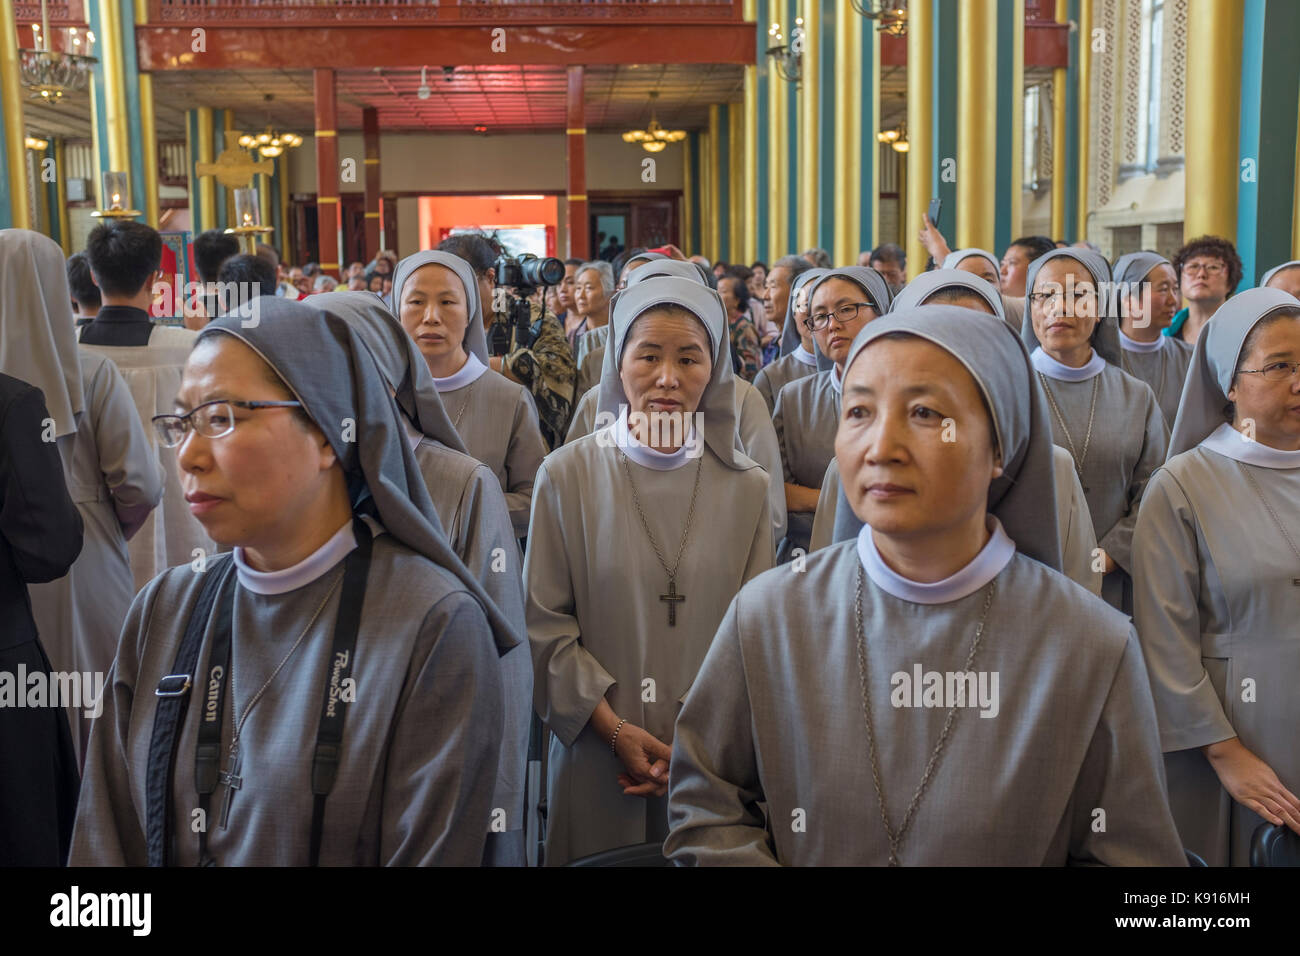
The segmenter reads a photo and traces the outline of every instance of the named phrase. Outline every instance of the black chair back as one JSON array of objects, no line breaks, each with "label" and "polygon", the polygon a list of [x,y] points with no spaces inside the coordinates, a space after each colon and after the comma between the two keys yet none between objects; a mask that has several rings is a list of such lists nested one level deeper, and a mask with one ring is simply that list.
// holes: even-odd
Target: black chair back
[{"label": "black chair back", "polygon": [[672,865],[664,856],[661,843],[648,843],[617,848],[594,854],[569,862],[566,866],[573,867],[666,867]]},{"label": "black chair back", "polygon": [[1300,836],[1286,826],[1263,823],[1254,832],[1251,843],[1250,862],[1251,867],[1300,867]]}]

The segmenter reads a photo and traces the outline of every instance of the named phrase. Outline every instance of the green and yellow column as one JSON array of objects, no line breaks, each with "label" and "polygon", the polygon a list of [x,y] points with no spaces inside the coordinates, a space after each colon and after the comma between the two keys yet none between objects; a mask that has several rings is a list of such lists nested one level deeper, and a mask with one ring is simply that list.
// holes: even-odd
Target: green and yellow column
[{"label": "green and yellow column", "polygon": [[907,111],[907,125],[909,149],[906,155],[906,191],[902,230],[906,240],[905,246],[909,278],[918,274],[923,270],[927,255],[918,237],[918,232],[933,192],[933,171],[935,158],[933,117],[934,77],[935,56],[934,51],[935,26],[934,3],[920,0],[909,6],[908,28]]},{"label": "green and yellow column", "polygon": [[[768,228],[768,264],[791,251],[792,242],[789,216],[791,184],[790,153],[791,132],[789,119],[790,115],[791,85],[781,77],[769,61],[767,82],[768,94],[768,122],[767,151],[768,173],[766,181]],[[768,29],[774,24],[779,24],[788,41],[793,22],[788,0],[768,0]],[[764,50],[769,40],[765,34],[759,38]]]},{"label": "green and yellow column", "polygon": [[861,201],[864,180],[869,184],[870,174],[861,168],[863,161],[874,159],[873,151],[864,153],[862,132],[864,124],[869,128],[874,128],[873,111],[864,101],[862,82],[863,72],[864,20],[845,3],[837,8],[830,24],[834,32],[834,56],[840,80],[840,100],[834,115],[833,131],[833,180],[836,203],[833,243],[828,247],[836,264],[855,264],[860,247],[862,214]]},{"label": "green and yellow column", "polygon": [[1196,104],[1196,108],[1185,111],[1185,192],[1184,235],[1189,238],[1208,233],[1233,238],[1236,229],[1239,168],[1240,87],[1244,9],[1243,0],[1189,0],[1185,94],[1187,102]]},{"label": "green and yellow column", "polygon": [[729,262],[747,264],[754,260],[746,247],[752,232],[750,204],[745,201],[746,159],[746,134],[747,119],[744,111],[745,105],[744,101],[730,103],[727,108],[728,128],[727,132],[729,161],[727,177],[728,199],[728,226],[729,238],[727,258]]},{"label": "green and yellow column", "polygon": [[31,216],[28,201],[27,164],[22,94],[15,13],[13,3],[0,2],[0,110],[3,114],[3,122],[0,126],[0,228],[31,228]]},{"label": "green and yellow column", "polygon": [[1295,220],[1294,211],[1298,192],[1294,178],[1297,143],[1297,112],[1300,107],[1300,62],[1294,55],[1295,36],[1300,35],[1300,4],[1246,0],[1242,25],[1243,37],[1240,85],[1240,128],[1236,246],[1244,266],[1243,288],[1253,287],[1262,273],[1273,266],[1290,259]]},{"label": "green and yellow column", "polygon": [[[198,176],[196,167],[201,164],[213,163],[215,159],[215,120],[213,108],[200,107],[186,112],[187,141],[189,145],[190,201],[192,231],[196,234],[220,226],[217,208],[217,184],[212,176]],[[221,208],[224,213],[224,201]]]},{"label": "green and yellow column", "polygon": [[709,106],[708,131],[703,135],[701,144],[702,158],[702,240],[704,245],[703,254],[712,262],[725,258],[723,243],[722,205],[719,186],[719,180],[721,161],[722,107],[716,103]]},{"label": "green and yellow column", "polygon": [[743,0],[744,19],[755,23],[756,39],[756,61],[745,68],[744,105],[745,125],[744,192],[748,209],[746,255],[747,263],[768,256],[768,212],[765,200],[768,174],[767,135],[769,120],[767,87],[768,81],[765,51],[767,23],[766,8],[759,0]]},{"label": "green and yellow column", "polygon": [[799,114],[798,125],[797,244],[799,252],[819,245],[821,129],[820,98],[832,92],[822,87],[823,46],[821,32],[821,0],[808,0],[800,7],[803,19],[802,62],[802,80],[799,87],[798,106]]},{"label": "green and yellow column", "polygon": [[[1077,103],[1076,114],[1077,130],[1072,157],[1076,164],[1076,198],[1077,208],[1072,241],[1085,240],[1087,235],[1088,207],[1089,203],[1088,180],[1090,161],[1090,120],[1092,111],[1091,92],[1092,58],[1091,36],[1093,17],[1093,0],[1074,0],[1077,5]],[[1192,102],[1190,84],[1188,90],[1188,101]],[[1189,63],[1195,63],[1189,48]],[[1194,71],[1189,69],[1189,78]],[[1228,0],[1229,5],[1236,0]],[[1189,16],[1189,24],[1194,17]]]},{"label": "green and yellow column", "polygon": [[[1052,172],[1050,188],[1050,229],[1053,240],[1066,236],[1066,210],[1068,178],[1066,172],[1068,73],[1068,67],[1055,67],[1052,73],[1052,127],[1051,138]],[[1069,23],[1069,0],[1056,0],[1055,18],[1058,23]]]},{"label": "green and yellow column", "polygon": [[[148,106],[143,105],[139,70],[136,56],[135,27],[138,7],[135,1],[89,0],[86,7],[90,27],[98,39],[98,63],[94,68],[92,99],[92,130],[99,171],[116,170],[129,172],[132,205],[148,214],[153,209],[151,222],[156,223],[158,209],[156,146],[153,124],[152,87],[148,84]],[[146,133],[150,141],[148,155],[145,146]]]}]

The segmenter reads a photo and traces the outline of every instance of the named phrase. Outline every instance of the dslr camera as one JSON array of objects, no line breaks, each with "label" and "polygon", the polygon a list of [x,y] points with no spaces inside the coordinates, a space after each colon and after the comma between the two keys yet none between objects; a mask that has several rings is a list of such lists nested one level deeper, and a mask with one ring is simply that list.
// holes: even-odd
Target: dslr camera
[{"label": "dslr camera", "polygon": [[495,261],[495,280],[499,289],[509,288],[514,291],[504,293],[504,310],[500,312],[493,309],[492,325],[488,332],[489,349],[492,356],[505,356],[514,348],[530,348],[540,333],[543,313],[533,322],[529,298],[540,288],[548,288],[559,284],[565,276],[565,265],[560,259],[552,257],[540,258],[529,253],[516,258],[503,254]]}]

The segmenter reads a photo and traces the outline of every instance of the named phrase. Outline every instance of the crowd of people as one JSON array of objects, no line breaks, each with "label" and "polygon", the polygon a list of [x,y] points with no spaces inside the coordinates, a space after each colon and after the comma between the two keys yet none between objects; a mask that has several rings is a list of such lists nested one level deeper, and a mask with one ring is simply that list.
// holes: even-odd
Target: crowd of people
[{"label": "crowd of people", "polygon": [[[563,281],[532,294],[519,321],[495,269],[503,248],[488,234],[453,235],[431,250],[349,264],[338,282],[313,263],[287,268],[269,246],[250,256],[219,231],[196,236],[192,256],[204,288],[179,323],[153,315],[163,244],[150,226],[122,220],[100,224],[73,257],[34,231],[0,230],[0,599],[12,627],[0,650],[0,862],[54,865],[523,865],[538,854],[525,838],[544,823],[544,864],[588,863],[627,848],[685,865],[1247,865],[1253,842],[1272,827],[1300,835],[1299,671],[1300,667],[1300,260],[1277,264],[1251,289],[1229,239],[1196,237],[1171,257],[1139,250],[1108,262],[1093,245],[1022,236],[1003,251],[952,249],[927,219],[919,235],[932,261],[910,273],[902,248],[888,243],[838,267],[821,248],[746,265],[688,257],[671,244],[566,260]],[[15,705],[16,672],[99,691]],[[544,767],[541,790],[528,788],[530,760]]]}]

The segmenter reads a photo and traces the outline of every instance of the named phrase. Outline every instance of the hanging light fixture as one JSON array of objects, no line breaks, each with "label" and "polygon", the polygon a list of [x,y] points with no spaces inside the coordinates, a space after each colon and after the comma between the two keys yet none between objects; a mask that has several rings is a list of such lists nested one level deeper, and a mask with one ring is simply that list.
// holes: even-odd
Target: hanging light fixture
[{"label": "hanging light fixture", "polygon": [[[269,106],[268,108],[268,124],[261,133],[247,133],[240,136],[238,142],[240,147],[256,152],[266,158],[274,158],[283,154],[286,149],[302,145],[303,139],[300,135],[290,132],[282,132],[273,127],[269,120]],[[269,104],[273,99],[273,94],[264,94],[264,101]]]},{"label": "hanging light fixture", "polygon": [[627,131],[622,134],[622,139],[629,144],[640,144],[646,152],[656,153],[662,151],[670,143],[679,142],[687,137],[686,131],[680,130],[666,130],[658,123],[654,110],[654,102],[659,95],[656,91],[649,94],[651,105],[651,118],[645,129],[636,129]]},{"label": "hanging light fixture", "polygon": [[907,35],[907,0],[850,0],[850,4],[857,13],[866,18],[879,21],[878,31],[897,37]]},{"label": "hanging light fixture", "polygon": [[778,23],[773,23],[769,29],[769,39],[770,45],[766,53],[772,60],[777,74],[786,81],[798,85],[801,78],[803,43],[803,17],[797,17],[788,45]]},{"label": "hanging light fixture", "polygon": [[20,77],[22,84],[31,91],[30,99],[57,104],[66,94],[84,92],[89,86],[93,65],[99,61],[92,56],[95,39],[93,32],[72,27],[64,30],[65,46],[74,52],[53,51],[52,42],[53,37],[48,22],[47,0],[41,0],[42,24],[32,26],[33,49],[19,48]]},{"label": "hanging light fixture", "polygon": [[877,140],[881,143],[887,143],[897,152],[904,153],[908,151],[910,145],[906,137],[906,124],[902,123],[897,127],[877,132]]}]

